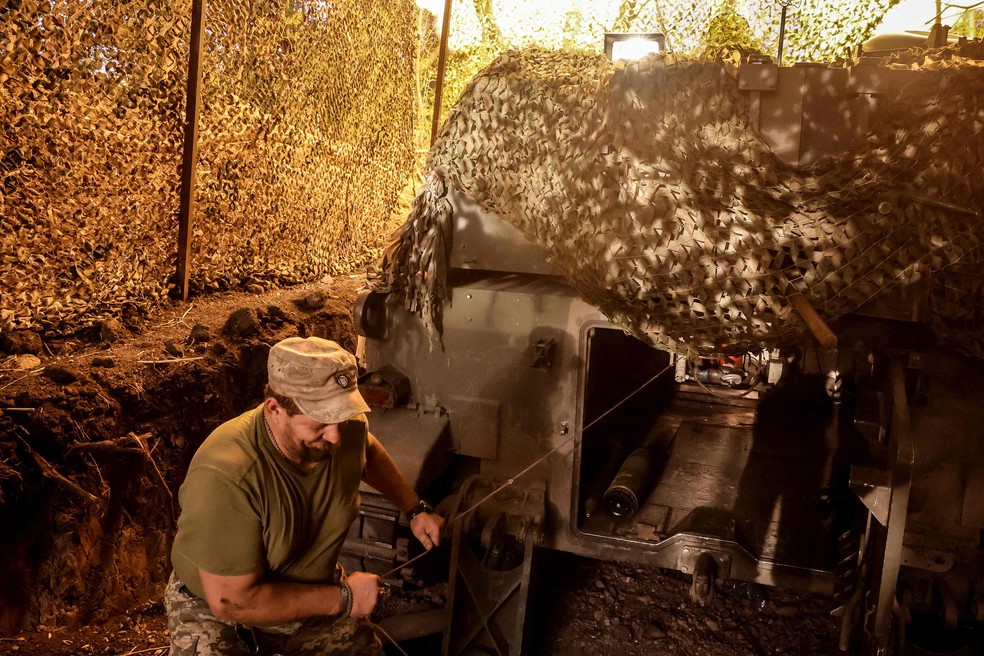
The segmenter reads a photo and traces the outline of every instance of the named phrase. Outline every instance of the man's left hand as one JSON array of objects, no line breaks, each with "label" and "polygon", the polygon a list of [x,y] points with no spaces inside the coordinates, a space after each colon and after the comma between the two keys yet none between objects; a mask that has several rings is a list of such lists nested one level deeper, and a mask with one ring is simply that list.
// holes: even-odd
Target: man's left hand
[{"label": "man's left hand", "polygon": [[410,525],[411,532],[421,543],[427,551],[440,544],[440,535],[445,522],[444,518],[436,514],[424,512],[417,515],[411,520]]}]

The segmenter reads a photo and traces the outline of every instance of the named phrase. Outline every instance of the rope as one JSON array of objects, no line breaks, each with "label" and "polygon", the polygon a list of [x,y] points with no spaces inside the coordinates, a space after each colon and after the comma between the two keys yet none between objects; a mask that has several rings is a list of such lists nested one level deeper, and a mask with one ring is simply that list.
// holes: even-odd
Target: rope
[{"label": "rope", "polygon": [[393,638],[379,625],[367,620],[368,623],[371,628],[387,640],[404,656],[409,656],[407,652],[401,647],[397,641]]},{"label": "rope", "polygon": [[[550,456],[573,442],[586,431],[633,397],[673,367],[673,365],[668,365],[603,413],[583,427],[580,432],[576,432],[569,438],[536,460],[469,508],[450,519],[447,524],[449,526],[460,520],[506,488],[511,485],[519,478],[526,474]],[[410,560],[387,572],[380,577],[384,579],[428,555],[432,550],[427,550]]]},{"label": "rope", "polygon": [[[657,379],[672,368],[673,364],[669,364],[611,407],[563,442],[540,457],[476,503],[464,511],[456,515],[447,522],[447,526],[454,524],[533,469],[547,458],[573,442],[589,429],[640,392]],[[382,580],[430,554],[433,548],[423,552],[410,560],[381,575]],[[408,656],[393,638],[388,635],[381,627],[370,622],[371,627],[384,636],[405,656]]]},{"label": "rope", "polygon": [[579,432],[575,432],[572,436],[550,451],[545,454],[494,490],[478,502],[449,521],[449,525],[457,521],[477,508],[486,501],[514,483],[516,479],[527,473],[551,455],[574,441],[587,430],[630,399],[672,367],[672,364],[667,366],[613,406],[588,424]]}]

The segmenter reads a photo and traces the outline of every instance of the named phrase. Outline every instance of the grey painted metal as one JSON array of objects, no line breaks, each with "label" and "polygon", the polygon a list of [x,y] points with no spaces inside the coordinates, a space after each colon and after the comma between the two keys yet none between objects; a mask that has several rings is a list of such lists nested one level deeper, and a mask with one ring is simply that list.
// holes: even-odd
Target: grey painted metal
[{"label": "grey painted metal", "polygon": [[770,64],[750,64],[742,67],[749,70],[739,76],[739,84],[745,83],[748,89],[757,92],[754,107],[760,134],[779,158],[786,163],[796,166],[806,166],[826,155],[844,151],[852,145],[856,135],[854,119],[861,101],[856,95],[847,93],[849,70],[815,66],[774,67]]},{"label": "grey painted metal", "polygon": [[[448,466],[450,453],[449,418],[438,411],[427,411],[421,407],[415,410],[400,408],[391,409],[375,408],[368,414],[370,432],[383,444],[406,479],[415,490],[424,490]],[[360,488],[364,493],[373,489],[363,482]]]},{"label": "grey painted metal", "polygon": [[524,274],[556,275],[554,268],[550,265],[546,251],[542,247],[527,240],[521,231],[497,216],[486,212],[469,196],[452,187],[448,195],[453,210],[454,230],[450,267],[462,269],[473,269]]},{"label": "grey painted metal", "polygon": [[[477,475],[468,480],[458,492],[456,509],[451,516],[453,536],[447,606],[452,610],[442,646],[444,656],[462,656],[476,653],[518,656],[524,653],[527,634],[526,621],[534,562],[535,549],[540,539],[544,513],[545,490],[536,484],[511,486],[508,490],[471,511],[476,501],[485,498],[496,482]],[[522,559],[515,563],[515,554],[521,550]]]},{"label": "grey painted metal", "polygon": [[937,573],[944,573],[953,569],[956,559],[954,553],[944,549],[930,548],[907,544],[903,544],[900,557],[900,562],[902,566],[914,568]]},{"label": "grey painted metal", "polygon": [[[556,278],[530,275],[545,270],[546,254],[499,218],[483,212],[467,199],[455,196],[454,275],[475,266],[451,291],[451,300],[445,307],[443,340],[434,341],[416,316],[390,305],[385,339],[366,341],[365,360],[369,371],[390,364],[410,378],[414,403],[443,408],[450,418],[450,445],[455,453],[480,459],[480,472],[489,479],[507,480],[546,453],[581,433],[588,333],[595,328],[612,328],[608,320]],[[526,475],[529,480],[546,481],[549,488],[544,546],[593,557],[613,558],[671,568],[678,567],[683,536],[658,543],[582,533],[577,527],[579,492],[575,474],[581,468],[578,440],[561,449]],[[695,535],[690,538],[705,549],[733,553],[732,577],[827,592],[833,587],[829,572],[758,560],[736,543],[717,536]],[[530,367],[538,344],[554,343],[549,368]],[[495,254],[504,254],[505,264],[495,262]]]},{"label": "grey painted metal", "polygon": [[781,67],[770,61],[754,60],[741,64],[738,73],[738,88],[747,93],[750,122],[774,152],[784,163],[795,166],[807,166],[826,156],[848,150],[865,137],[872,114],[878,111],[877,95],[896,93],[917,74],[913,71],[894,70],[864,63],[848,68],[831,68],[826,65],[802,64],[790,67]]},{"label": "grey painted metal", "polygon": [[367,571],[382,575],[395,569],[399,564],[406,563],[409,559],[409,538],[399,530],[400,510],[378,493],[366,492],[362,494],[363,502],[356,519],[349,528],[338,560],[347,571]]},{"label": "grey painted metal", "polygon": [[[449,464],[449,418],[439,412],[421,407],[417,409],[397,408],[393,409],[375,408],[368,414],[370,431],[385,447],[401,472],[414,489],[423,492]],[[363,504],[345,539],[340,557],[343,566],[350,571],[368,571],[380,574],[388,572],[409,559],[409,543],[407,537],[401,537],[399,527],[402,511],[364,482],[360,486]]]},{"label": "grey painted metal", "polygon": [[[525,637],[525,621],[534,555],[532,542],[527,544],[522,565],[508,572],[493,572],[484,569],[467,542],[467,537],[457,524],[454,529],[448,604],[452,611],[442,650],[443,656],[462,656],[470,654],[494,654],[498,656],[520,656],[523,652],[523,644]],[[455,616],[456,609],[467,608],[471,611]]]},{"label": "grey painted metal", "polygon": [[749,92],[758,91],[774,91],[778,87],[779,69],[778,65],[769,61],[752,61],[741,65],[738,72],[738,85],[740,90]]},{"label": "grey painted metal", "polygon": [[[453,289],[451,303],[445,308],[443,345],[434,342],[417,317],[397,307],[391,311],[389,339],[366,341],[366,364],[369,371],[390,363],[410,378],[415,402],[442,406],[450,416],[452,449],[458,454],[483,458],[482,472],[492,477],[502,474],[504,478],[529,464],[532,459],[555,446],[554,439],[566,439],[561,433],[563,422],[573,423],[576,347],[568,329],[572,313],[581,312],[598,318],[599,311],[577,299],[571,289],[550,279],[495,276],[480,278]],[[528,365],[531,346],[543,339],[554,339],[557,343],[553,365],[546,370]]]},{"label": "grey painted metal", "polygon": [[[446,309],[444,347],[430,347],[429,339],[417,318],[398,309],[391,312],[387,341],[368,340],[365,359],[370,370],[391,363],[409,376],[416,401],[444,407],[451,419],[451,445],[456,453],[481,458],[481,474],[504,482],[545,453],[580,434],[586,377],[587,334],[592,329],[612,326],[597,310],[574,296],[571,290],[553,280],[518,277],[479,278],[453,290],[453,301]],[[544,546],[592,557],[613,558],[676,569],[683,546],[732,553],[731,577],[828,593],[833,588],[830,572],[758,560],[735,541],[713,536],[681,533],[659,542],[583,533],[576,527],[579,493],[575,474],[581,466],[577,442],[549,457],[528,475],[528,479],[546,481],[549,488]],[[546,335],[558,342],[554,364],[547,372],[527,365],[530,345]]]},{"label": "grey painted metal", "polygon": [[804,70],[799,68],[777,69],[776,89],[771,92],[762,91],[759,98],[759,132],[779,159],[788,164],[798,165],[801,147],[802,131],[803,96]]},{"label": "grey painted metal", "polygon": [[[460,456],[477,458],[481,475],[489,481],[507,481],[555,448],[560,449],[535,466],[517,485],[537,483],[546,487],[543,546],[587,556],[692,571],[702,553],[713,556],[720,576],[831,594],[835,575],[820,566],[784,562],[760,551],[753,553],[736,533],[734,519],[719,525],[675,523],[660,540],[586,529],[579,523],[583,459],[581,436],[588,375],[589,335],[593,330],[613,328],[610,322],[557,277],[543,249],[529,241],[514,226],[482,210],[471,198],[452,190],[453,226],[450,299],[444,308],[444,334],[440,340],[429,334],[419,318],[389,303],[381,339],[367,339],[364,359],[369,370],[392,365],[409,378],[414,404],[447,412],[450,448]],[[866,121],[873,104],[871,97],[850,86],[851,76],[846,70],[817,67],[779,68],[768,62],[743,66],[739,78],[756,108],[760,131],[782,159],[797,166],[849,147],[861,132],[853,117]],[[477,559],[461,535],[454,545],[455,572],[467,572],[467,592],[457,591],[471,599],[470,633],[463,643],[483,634],[499,653],[511,653],[518,636],[497,635],[488,618],[499,611],[488,586],[504,586],[515,595],[529,580],[518,578],[496,582],[481,578]],[[723,431],[749,431],[756,418],[756,398],[737,408],[694,397],[699,391],[684,389],[679,402],[713,407]],[[689,497],[690,507],[699,508],[709,492],[698,483],[692,490],[673,490]],[[712,500],[722,516],[735,508],[722,499]],[[513,575],[528,578],[528,570]]]},{"label": "grey painted metal", "polygon": [[[513,486],[536,484],[545,488],[542,546],[577,554],[691,571],[702,553],[714,556],[718,573],[731,578],[832,593],[835,575],[812,563],[793,565],[750,545],[727,512],[736,508],[733,479],[721,481],[720,474],[744,473],[723,439],[706,447],[720,450],[719,470],[695,467],[689,490],[677,479],[662,481],[639,512],[649,526],[667,494],[687,498],[686,512],[711,504],[723,521],[688,524],[666,512],[664,529],[649,536],[594,529],[581,521],[582,469],[603,463],[587,463],[581,440],[588,382],[589,334],[596,329],[614,329],[609,321],[555,276],[544,251],[506,222],[481,210],[471,199],[452,191],[455,230],[452,241],[450,301],[444,307],[444,333],[441,341],[430,335],[418,317],[386,303],[384,338],[366,340],[365,361],[370,371],[390,364],[409,377],[414,405],[447,415],[448,446],[459,456],[477,459],[481,476],[490,481],[505,482],[557,448]],[[877,95],[897,89],[903,77],[859,67],[849,71],[819,67],[782,68],[763,62],[739,72],[763,135],[785,162],[800,165],[849,147],[878,116]],[[875,575],[864,603],[871,612],[867,626],[880,641],[888,641],[897,578],[901,564],[917,566],[933,555],[902,548],[912,466],[912,443],[900,365],[892,369],[892,425],[890,437],[897,450],[890,479],[856,468],[851,480],[879,524],[872,522]],[[717,400],[711,412],[721,416],[691,420],[678,436],[693,438],[697,423],[711,427],[717,438],[750,439],[758,411],[757,400],[749,399],[744,409]],[[506,581],[469,579],[471,597],[492,594],[487,586],[502,585],[515,595],[528,583],[528,568]],[[804,359],[804,373],[822,375],[837,367],[838,352],[815,351]],[[795,478],[782,460],[764,460],[757,471],[762,479]],[[711,408],[697,389],[676,388],[680,402]],[[455,529],[483,540],[504,526],[486,519],[483,529]],[[792,448],[803,448],[803,426],[788,426],[783,434]],[[467,546],[462,535],[454,556],[461,572],[473,567],[461,550]],[[394,417],[394,434],[415,418],[408,412]],[[517,642],[514,635],[495,649],[507,654]],[[484,623],[496,608],[482,607],[477,614]],[[876,412],[875,437],[887,422]],[[975,521],[981,513],[975,506],[964,511]],[[687,448],[696,453],[700,444],[691,438]],[[788,507],[794,494],[782,498]]]},{"label": "grey painted metal", "polygon": [[887,526],[892,493],[891,480],[891,473],[883,469],[867,467],[852,466],[850,476],[850,488],[860,499],[879,523],[883,526]]}]

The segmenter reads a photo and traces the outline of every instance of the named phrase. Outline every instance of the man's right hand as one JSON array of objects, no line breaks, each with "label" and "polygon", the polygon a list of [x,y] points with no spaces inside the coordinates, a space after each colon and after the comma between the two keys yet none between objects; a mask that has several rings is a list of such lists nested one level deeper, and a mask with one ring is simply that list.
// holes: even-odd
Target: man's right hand
[{"label": "man's right hand", "polygon": [[355,572],[347,577],[346,580],[352,590],[353,602],[351,616],[357,618],[370,615],[375,608],[378,600],[381,580],[378,575],[364,572]]}]

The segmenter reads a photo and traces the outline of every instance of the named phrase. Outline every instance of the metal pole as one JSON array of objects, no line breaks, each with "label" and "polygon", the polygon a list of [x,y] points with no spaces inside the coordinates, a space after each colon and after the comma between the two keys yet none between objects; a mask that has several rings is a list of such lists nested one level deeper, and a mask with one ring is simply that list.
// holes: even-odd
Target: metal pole
[{"label": "metal pole", "polygon": [[452,4],[452,0],[445,0],[438,65],[431,133],[430,145],[433,146],[436,139],[440,119],[447,54],[447,47]]},{"label": "metal pole", "polygon": [[787,14],[788,5],[787,1],[782,3],[781,11],[780,30],[779,37],[778,50],[777,65],[780,66],[782,65],[784,38]]},{"label": "metal pole", "polygon": [[179,209],[179,227],[176,278],[179,285],[182,300],[188,300],[189,289],[192,221],[195,211],[195,191],[197,156],[198,121],[200,110],[200,93],[202,69],[201,50],[204,22],[205,0],[193,0],[187,94]]}]

